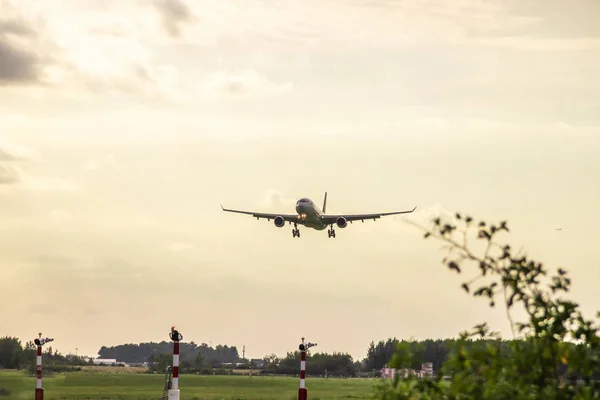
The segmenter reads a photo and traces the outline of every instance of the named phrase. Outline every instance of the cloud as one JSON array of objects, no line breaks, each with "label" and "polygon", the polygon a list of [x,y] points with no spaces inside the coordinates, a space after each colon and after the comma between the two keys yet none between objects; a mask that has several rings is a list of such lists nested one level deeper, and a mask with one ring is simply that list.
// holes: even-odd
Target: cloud
[{"label": "cloud", "polygon": [[54,314],[58,313],[59,309],[55,306],[51,304],[45,303],[32,303],[34,304],[30,304],[27,308],[28,313],[33,314]]},{"label": "cloud", "polygon": [[[124,258],[99,256],[73,257],[60,254],[45,253],[40,255],[32,255],[21,263],[19,275],[24,279],[34,278],[33,284],[41,295],[52,296],[54,306],[72,308],[72,298],[80,300],[82,306],[86,304],[85,298],[96,302],[98,293],[119,301],[121,297],[126,298],[125,294],[140,294],[157,292],[159,298],[176,294],[184,300],[191,299],[195,301],[216,300],[225,303],[239,303],[241,299],[248,299],[265,304],[271,304],[274,297],[278,301],[296,303],[298,298],[305,298],[307,303],[317,305],[326,303],[331,305],[362,306],[369,304],[381,305],[385,303],[385,296],[378,291],[361,284],[353,284],[348,282],[345,286],[353,290],[333,290],[325,284],[317,283],[308,287],[295,279],[283,279],[279,276],[257,276],[251,272],[231,274],[221,270],[213,270],[203,267],[201,263],[189,269],[183,269],[175,264],[168,267],[156,264],[139,264]],[[165,279],[165,274],[172,276],[185,276],[187,279]]]},{"label": "cloud", "polygon": [[[343,46],[359,45],[379,48],[446,43],[474,45],[512,47],[536,50],[570,49],[570,44],[582,48],[597,48],[599,43],[589,40],[600,38],[600,29],[596,17],[600,11],[600,2],[585,1],[572,8],[569,3],[559,0],[532,0],[528,1],[510,0],[499,2],[484,0],[458,0],[454,1],[426,0],[416,0],[409,2],[381,0],[359,0],[333,1],[323,3],[338,5],[337,18],[339,29],[333,33],[331,24],[316,18],[311,21],[319,31],[327,32],[321,36],[338,41],[345,39],[348,43]],[[324,7],[323,15],[332,12]],[[357,29],[362,24],[364,29]]]},{"label": "cloud", "polygon": [[498,34],[504,36],[522,35],[551,38],[583,39],[588,38],[600,38],[600,26],[597,21],[600,13],[600,3],[596,1],[586,1],[578,2],[576,7],[569,3],[559,0],[532,0],[528,1],[508,0],[502,2],[502,7],[508,15],[527,21],[527,23],[516,29],[507,30]]},{"label": "cloud", "polygon": [[[31,125],[33,121],[25,115],[17,113],[2,113],[0,116],[0,131],[4,135],[9,134],[13,132],[21,130],[26,127]],[[6,146],[4,144],[0,144],[0,148],[4,148]]]},{"label": "cloud", "polygon": [[103,314],[103,312],[95,308],[91,307],[85,307],[84,309],[83,307],[82,313],[85,315],[99,315]]},{"label": "cloud", "polygon": [[0,164],[0,185],[13,185],[21,182],[21,177],[19,171],[12,167],[4,164]]},{"label": "cloud", "polygon": [[285,196],[282,192],[276,189],[268,189],[263,193],[263,197],[259,201],[259,206],[269,209],[277,209],[283,211],[290,209],[285,213],[292,213],[297,199],[290,197]]},{"label": "cloud", "polygon": [[37,153],[29,148],[13,146],[5,145],[0,145],[0,162],[15,161],[27,161],[32,160],[37,157]]},{"label": "cloud", "polygon": [[86,162],[83,166],[83,171],[84,173],[103,170],[111,170],[113,171],[119,169],[119,163],[117,162],[115,154],[111,153],[101,157],[96,157],[92,158]]},{"label": "cloud", "polygon": [[65,178],[42,176],[32,176],[24,172],[20,169],[12,165],[12,163],[22,161],[41,161],[39,154],[32,149],[24,147],[0,145],[0,185],[12,185],[16,190],[33,191],[70,191],[79,190],[78,186],[75,182]]},{"label": "cloud", "polygon": [[50,223],[55,224],[59,226],[64,226],[64,224],[72,221],[73,220],[73,216],[71,214],[64,210],[60,209],[56,209],[52,211],[47,215],[47,219]]},{"label": "cloud", "polygon": [[[279,278],[270,278],[264,277],[259,279],[249,276],[220,274],[200,281],[188,280],[178,283],[176,287],[172,282],[165,283],[165,289],[176,289],[184,293],[190,291],[208,299],[220,298],[224,302],[240,302],[240,299],[246,299],[251,298],[255,301],[268,304],[272,303],[271,299],[276,298],[278,302],[285,302],[296,303],[298,298],[304,298],[306,304],[317,305],[327,304],[334,307],[338,306],[359,307],[367,305],[375,305],[380,306],[385,304],[387,300],[379,291],[370,289],[354,283],[352,290],[334,290],[330,287],[317,284],[307,286],[296,280],[283,281]],[[230,297],[227,293],[235,293],[235,297]]]},{"label": "cloud", "polygon": [[31,39],[35,37],[35,32],[24,18],[16,15],[15,10],[6,2],[0,2],[0,86],[4,85],[19,84],[36,83],[40,81],[41,75],[42,59],[31,48]]},{"label": "cloud", "polygon": [[140,279],[145,275],[151,275],[158,279],[160,275],[156,270],[148,269],[121,258],[108,256],[94,256],[83,258],[72,257],[64,255],[45,254],[32,257],[23,267],[23,273],[37,276],[44,280],[50,279],[59,284],[73,284],[73,288],[84,290],[91,284],[96,283],[117,286],[141,283]]},{"label": "cloud", "polygon": [[[141,95],[151,100],[178,100],[178,71],[171,63],[152,63],[148,43],[155,41],[157,23],[153,22],[151,15],[155,12],[134,2],[107,2],[95,6],[72,2],[69,6],[58,8],[48,1],[35,5],[14,2],[14,6],[0,6],[0,84],[37,83],[41,91],[35,94],[41,96],[47,92],[59,89],[64,97],[82,97],[102,94],[110,96]],[[26,19],[17,13],[17,5],[24,15],[38,17]],[[167,18],[184,18],[176,12]]]},{"label": "cloud", "polygon": [[21,177],[21,181],[19,187],[20,190],[31,191],[56,191],[71,192],[78,191],[80,188],[77,183],[69,179],[54,177],[37,177],[25,175]]},{"label": "cloud", "polygon": [[166,246],[167,250],[171,251],[172,252],[177,253],[194,248],[195,246],[191,244],[184,243],[178,242],[172,242]]},{"label": "cloud", "polygon": [[5,37],[0,36],[0,60],[3,60],[0,64],[0,84],[19,83],[34,82],[38,80],[39,76],[39,72],[37,68],[38,59],[35,55],[19,49],[9,43]]},{"label": "cloud", "polygon": [[193,22],[194,17],[189,7],[185,3],[180,0],[154,0],[153,4],[156,10],[161,16],[164,28],[169,35],[174,38],[179,38],[181,34],[181,24],[185,22]]},{"label": "cloud", "polygon": [[473,43],[488,47],[500,47],[509,48],[526,51],[537,51],[541,52],[548,51],[560,51],[569,52],[591,50],[600,48],[600,38],[584,38],[578,39],[556,38],[548,38],[542,39],[529,36],[506,37],[502,36],[496,37],[483,37],[478,39]]},{"label": "cloud", "polygon": [[201,87],[201,91],[208,94],[213,94],[230,96],[235,95],[266,95],[275,94],[292,90],[294,86],[290,81],[282,84],[274,82],[265,77],[254,70],[232,71],[223,71],[214,72],[204,83]]}]

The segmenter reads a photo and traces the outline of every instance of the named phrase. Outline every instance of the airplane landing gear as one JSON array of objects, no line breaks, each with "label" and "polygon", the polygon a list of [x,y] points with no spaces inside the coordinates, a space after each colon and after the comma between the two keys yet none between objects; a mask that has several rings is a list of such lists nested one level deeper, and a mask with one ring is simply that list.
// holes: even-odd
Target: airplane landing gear
[{"label": "airplane landing gear", "polygon": [[331,226],[331,227],[328,231],[328,237],[330,238],[334,237],[333,238],[337,237],[335,235],[335,229],[334,231],[333,226]]},{"label": "airplane landing gear", "polygon": [[298,237],[299,239],[300,235],[300,232],[298,228],[297,229],[297,224],[294,224],[294,228],[292,230],[293,237]]}]

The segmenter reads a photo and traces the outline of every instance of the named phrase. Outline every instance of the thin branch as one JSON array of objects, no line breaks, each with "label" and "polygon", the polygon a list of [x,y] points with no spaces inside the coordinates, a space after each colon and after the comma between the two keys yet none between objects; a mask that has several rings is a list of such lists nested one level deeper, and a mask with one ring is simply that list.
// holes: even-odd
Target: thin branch
[{"label": "thin branch", "polygon": [[510,308],[508,304],[508,295],[507,291],[508,287],[504,285],[504,291],[503,289],[505,304],[506,315],[509,321],[510,326],[513,339],[517,338],[516,337],[514,329],[514,322],[510,313]]}]

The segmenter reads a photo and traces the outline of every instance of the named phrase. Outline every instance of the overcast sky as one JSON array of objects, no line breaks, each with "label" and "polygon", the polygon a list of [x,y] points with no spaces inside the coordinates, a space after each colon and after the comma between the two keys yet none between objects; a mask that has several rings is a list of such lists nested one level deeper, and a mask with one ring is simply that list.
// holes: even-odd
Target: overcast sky
[{"label": "overcast sky", "polygon": [[598,1],[520,0],[387,1],[383,0],[233,1],[0,0],[0,333],[33,340],[39,332],[55,339],[54,348],[93,356],[102,345],[167,340],[172,323],[182,331],[185,341],[244,346],[251,357],[295,350],[303,334],[322,351],[340,351],[364,358],[369,342],[395,336],[401,338],[449,337],[484,320],[507,335],[509,331],[503,311],[489,312],[486,303],[470,299],[460,288],[460,281],[442,265],[440,245],[423,240],[421,233],[398,217],[350,225],[330,240],[325,233],[301,228],[301,239],[293,238],[289,226],[279,230],[270,222],[222,212],[220,206],[290,214],[298,197],[309,197],[319,204],[328,190],[328,211],[354,213],[391,211],[418,207],[411,220],[425,222],[434,215],[458,211],[494,221],[507,220],[514,231],[511,241],[551,267],[565,266],[574,278],[573,295],[590,317],[598,306],[600,219],[600,30]]}]

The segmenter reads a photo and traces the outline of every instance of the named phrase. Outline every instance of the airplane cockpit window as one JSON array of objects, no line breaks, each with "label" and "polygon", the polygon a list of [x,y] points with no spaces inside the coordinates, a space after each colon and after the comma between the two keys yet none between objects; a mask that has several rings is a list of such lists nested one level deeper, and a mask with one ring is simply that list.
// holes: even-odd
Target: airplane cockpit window
[{"label": "airplane cockpit window", "polygon": [[301,203],[310,203],[310,200],[306,198],[303,198],[298,201]]}]

